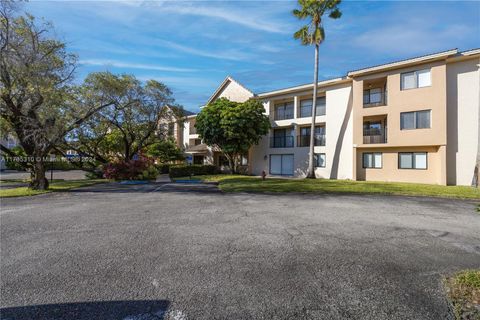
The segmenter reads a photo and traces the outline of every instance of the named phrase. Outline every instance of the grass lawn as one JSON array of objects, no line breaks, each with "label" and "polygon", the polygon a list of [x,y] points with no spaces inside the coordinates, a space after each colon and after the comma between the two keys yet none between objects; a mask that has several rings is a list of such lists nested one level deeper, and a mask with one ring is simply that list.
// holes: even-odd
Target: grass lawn
[{"label": "grass lawn", "polygon": [[71,189],[86,186],[108,181],[104,179],[82,179],[80,180],[55,180],[50,184],[50,188],[47,190],[33,190],[26,187],[20,187],[0,190],[0,198],[13,197],[27,196],[31,196],[41,194],[52,192],[58,192],[67,191]]},{"label": "grass lawn", "polygon": [[[210,182],[219,182],[219,186],[222,191],[229,192],[277,192],[281,193],[290,192],[335,193],[364,193],[394,195],[404,195],[442,197],[473,199],[480,199],[480,190],[472,187],[464,186],[447,186],[407,183],[380,182],[319,179],[293,179],[267,178],[264,182],[258,177],[235,175],[209,175],[205,176],[196,176],[191,179],[198,179]],[[174,180],[188,180],[189,177],[174,178]]]},{"label": "grass lawn", "polygon": [[458,319],[480,319],[480,269],[476,270],[468,270],[462,271],[446,279],[445,282],[448,296],[454,308],[455,318]]}]

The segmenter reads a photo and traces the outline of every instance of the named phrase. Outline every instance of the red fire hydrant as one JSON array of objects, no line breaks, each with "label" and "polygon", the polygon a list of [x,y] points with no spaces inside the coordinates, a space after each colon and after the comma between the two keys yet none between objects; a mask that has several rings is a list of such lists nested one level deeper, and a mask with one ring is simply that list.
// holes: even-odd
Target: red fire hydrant
[{"label": "red fire hydrant", "polygon": [[262,180],[265,180],[266,176],[266,173],[263,169],[261,176],[262,176]]}]

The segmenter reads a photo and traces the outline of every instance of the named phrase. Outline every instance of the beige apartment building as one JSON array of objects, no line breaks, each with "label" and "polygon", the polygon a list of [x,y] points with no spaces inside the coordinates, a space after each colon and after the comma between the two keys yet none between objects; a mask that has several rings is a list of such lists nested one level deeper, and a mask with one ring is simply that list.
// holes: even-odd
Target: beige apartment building
[{"label": "beige apartment building", "polygon": [[[458,185],[470,185],[473,179],[479,144],[480,74],[480,49],[461,52],[455,49],[442,52],[348,72],[344,77],[318,82],[319,94],[316,109],[315,147],[316,177],[323,178],[380,181],[392,181]],[[258,175],[264,171],[269,175],[305,177],[308,165],[308,158],[313,84],[309,84],[256,94],[228,76],[205,104],[221,97],[240,102],[251,98],[260,99],[265,105],[265,114],[270,117],[272,128],[270,134],[262,138],[258,145],[254,146],[242,161],[248,173]],[[185,151],[192,163],[211,163],[222,167],[224,161],[221,152],[203,144],[194,129],[195,115],[190,115],[184,125],[183,136]]]}]

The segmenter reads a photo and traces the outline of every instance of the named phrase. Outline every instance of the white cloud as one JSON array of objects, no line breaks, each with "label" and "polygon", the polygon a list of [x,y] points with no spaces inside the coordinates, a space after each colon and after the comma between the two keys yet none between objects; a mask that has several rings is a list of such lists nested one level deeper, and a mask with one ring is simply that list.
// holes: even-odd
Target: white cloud
[{"label": "white cloud", "polygon": [[190,88],[201,88],[203,89],[208,88],[212,88],[218,85],[220,83],[214,79],[210,79],[203,77],[181,76],[169,76],[147,75],[136,76],[138,77],[136,78],[142,81],[155,80],[164,83],[168,84],[170,86],[177,86],[185,89]]},{"label": "white cloud", "polygon": [[152,2],[154,3],[146,2],[149,4],[160,4],[161,11],[165,13],[169,13],[185,15],[192,15],[219,19],[247,27],[256,30],[277,33],[290,33],[290,31],[285,29],[286,23],[279,23],[272,21],[265,15],[258,15],[253,8],[247,11],[243,10],[224,8],[220,8],[217,6],[203,6],[197,3],[193,4],[173,2],[166,1],[168,2]]},{"label": "white cloud", "polygon": [[229,49],[227,50],[223,50],[220,52],[215,52],[206,50],[198,49],[194,47],[180,44],[171,41],[165,40],[155,40],[155,43],[161,46],[166,47],[194,55],[212,58],[218,59],[239,61],[240,60],[248,60],[252,58],[251,55],[242,52],[238,50],[233,50]]},{"label": "white cloud", "polygon": [[198,71],[198,69],[183,68],[175,67],[161,66],[153,64],[144,64],[124,62],[115,60],[95,59],[86,59],[81,61],[80,59],[79,64],[85,65],[100,66],[109,66],[119,68],[125,68],[140,69],[161,71],[176,72],[191,72]]}]

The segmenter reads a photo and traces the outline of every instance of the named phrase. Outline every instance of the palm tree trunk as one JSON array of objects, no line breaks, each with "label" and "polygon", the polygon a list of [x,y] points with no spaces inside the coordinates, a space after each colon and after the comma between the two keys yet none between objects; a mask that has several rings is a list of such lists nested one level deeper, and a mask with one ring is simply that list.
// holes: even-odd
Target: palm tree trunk
[{"label": "palm tree trunk", "polygon": [[314,75],[313,89],[312,110],[312,120],[310,134],[309,158],[309,162],[307,178],[316,179],[315,173],[314,166],[314,154],[315,132],[316,106],[317,98],[318,73],[319,48],[319,44],[315,44],[315,52]]},{"label": "palm tree trunk", "polygon": [[[480,180],[479,182],[480,176],[480,127],[478,130],[477,146],[477,150],[476,165],[474,171],[474,176],[472,185],[478,188],[479,186],[480,188]],[[478,121],[480,124],[480,108],[478,111]],[[480,99],[480,95],[479,93],[479,97]]]}]

